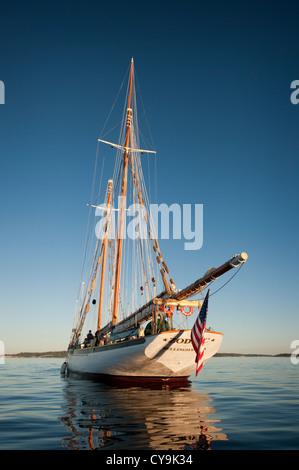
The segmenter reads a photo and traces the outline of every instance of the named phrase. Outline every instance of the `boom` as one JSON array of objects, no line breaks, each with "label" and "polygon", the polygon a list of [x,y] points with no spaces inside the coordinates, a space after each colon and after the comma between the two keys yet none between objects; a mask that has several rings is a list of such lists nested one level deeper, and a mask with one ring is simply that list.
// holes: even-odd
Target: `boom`
[{"label": "boom", "polygon": [[179,304],[180,301],[184,302],[184,300],[195,295],[211,282],[213,281],[233,268],[235,268],[241,264],[246,262],[248,256],[245,252],[234,256],[229,260],[218,268],[211,268],[206,274],[190,285],[185,288],[170,296],[169,297],[165,291],[161,293],[154,299],[152,299],[147,303],[141,307],[132,314],[122,321],[115,325],[111,322],[104,327],[101,331],[101,333],[105,334],[113,330],[114,333],[121,331],[134,327],[134,326],[152,318],[154,304],[157,303],[156,299],[164,299],[166,305],[168,300],[172,306],[174,303]]}]

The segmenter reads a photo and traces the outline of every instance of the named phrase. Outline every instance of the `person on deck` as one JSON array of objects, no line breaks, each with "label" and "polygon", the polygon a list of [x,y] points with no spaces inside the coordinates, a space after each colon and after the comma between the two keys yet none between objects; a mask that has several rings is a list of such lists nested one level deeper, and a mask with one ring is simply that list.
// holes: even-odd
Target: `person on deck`
[{"label": "person on deck", "polygon": [[89,345],[94,338],[94,336],[91,331],[92,330],[89,330],[89,334],[88,332],[86,339],[87,337],[87,343],[88,341]]},{"label": "person on deck", "polygon": [[87,339],[91,340],[95,337],[94,336],[91,331],[90,329],[89,332],[87,335]]}]

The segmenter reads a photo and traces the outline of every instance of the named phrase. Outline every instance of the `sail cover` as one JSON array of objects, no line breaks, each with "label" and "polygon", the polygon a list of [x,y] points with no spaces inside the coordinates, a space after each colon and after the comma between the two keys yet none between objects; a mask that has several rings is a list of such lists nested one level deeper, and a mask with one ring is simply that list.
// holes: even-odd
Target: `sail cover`
[{"label": "sail cover", "polygon": [[134,328],[123,331],[116,333],[111,333],[110,338],[111,341],[114,341],[122,339],[127,339],[130,337],[134,336],[138,336],[139,332],[139,327],[135,328]]}]

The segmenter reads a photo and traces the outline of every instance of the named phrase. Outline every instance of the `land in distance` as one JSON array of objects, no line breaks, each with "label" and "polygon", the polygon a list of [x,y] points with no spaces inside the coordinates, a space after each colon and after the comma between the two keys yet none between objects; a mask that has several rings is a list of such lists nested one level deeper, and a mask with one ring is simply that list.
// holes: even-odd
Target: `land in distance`
[{"label": "land in distance", "polygon": [[[22,352],[15,354],[8,354],[4,355],[8,358],[10,357],[19,358],[47,358],[51,357],[54,358],[56,357],[61,358],[65,358],[67,354],[67,351],[51,351],[47,352]],[[289,357],[292,353],[282,353],[273,355],[267,354],[251,353],[247,354],[241,353],[216,353],[214,357]]]}]

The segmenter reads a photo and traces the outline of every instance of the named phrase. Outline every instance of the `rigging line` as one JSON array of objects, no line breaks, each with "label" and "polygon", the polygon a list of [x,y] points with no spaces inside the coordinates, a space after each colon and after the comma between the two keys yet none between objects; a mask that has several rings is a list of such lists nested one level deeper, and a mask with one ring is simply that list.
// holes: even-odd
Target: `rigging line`
[{"label": "rigging line", "polygon": [[151,132],[148,119],[147,118],[147,114],[146,114],[144,105],[141,93],[141,89],[135,72],[135,80],[137,84],[136,92],[139,94],[141,104],[143,112],[143,114],[145,118],[148,129],[150,136],[151,142],[152,140],[153,149],[156,150],[155,147],[153,138]]},{"label": "rigging line", "polygon": [[[103,241],[98,238],[96,241],[94,255],[93,259],[92,266],[89,277],[88,282],[86,286],[86,290],[82,307],[83,308],[85,303],[89,296],[89,292],[88,291],[91,279],[95,279],[97,275],[98,266],[98,262],[96,265],[95,263],[99,256],[98,253],[100,249],[100,256],[102,256],[103,248]],[[107,200],[107,190],[106,192],[105,201]],[[89,302],[90,298],[88,301]]]},{"label": "rigging line", "polygon": [[[146,284],[146,292],[148,298],[148,286],[146,282],[146,269],[145,256],[145,252],[146,248],[143,247],[143,233],[140,233],[138,238],[137,239],[139,246],[140,250],[141,260],[143,268],[143,275],[144,281]],[[142,211],[137,210],[137,215],[139,228],[143,229],[143,214],[139,213]],[[132,181],[135,191],[137,191],[137,189],[134,183]],[[145,243],[146,245],[146,241],[145,239]],[[140,176],[139,179],[140,181]]]},{"label": "rigging line", "polygon": [[[81,280],[83,277],[83,272],[85,268],[86,264],[87,258],[88,245],[91,237],[91,228],[93,217],[93,212],[92,208],[90,208],[88,218],[88,222],[87,226],[86,235],[85,247],[82,265],[81,270]],[[94,195],[96,175],[98,163],[99,148],[98,144],[97,146],[96,157],[94,169],[93,180],[92,184],[91,195],[90,194],[91,201],[93,201]],[[97,200],[99,200],[99,198],[101,191],[102,180],[105,160],[106,154],[106,150],[103,156],[101,176],[100,181],[100,185],[98,193]],[[92,243],[89,248],[89,253],[88,257],[90,258],[92,250]]]},{"label": "rigging line", "polygon": [[[112,205],[114,204],[114,200],[117,190],[117,188],[122,169],[123,163],[122,152],[118,151],[116,153],[116,159],[114,167],[113,176],[113,181],[115,181],[117,177],[117,182],[114,186],[114,193],[113,198]],[[120,131],[119,140],[119,144],[123,141],[126,129],[126,105],[128,93],[128,88],[127,86],[126,97],[125,102],[123,110],[123,115],[121,123],[122,123]]]},{"label": "rigging line", "polygon": [[[135,74],[135,80],[137,85],[136,90],[136,96],[138,92],[138,94],[140,98],[141,105],[145,119],[149,134],[152,145],[153,150],[157,150],[156,149],[153,137],[151,131],[145,108],[142,97],[141,90],[136,73]],[[158,201],[157,186],[157,154],[154,154],[155,162],[155,179],[154,177],[155,183],[155,190],[156,202]],[[145,142],[145,141],[144,137],[140,134],[141,136],[143,141]]]},{"label": "rigging line", "polygon": [[[117,156],[114,169],[113,176],[113,180],[117,179],[116,178],[117,173],[118,175],[117,184],[115,185],[115,189],[114,194],[116,194],[116,190],[121,173],[123,164],[123,152],[119,151],[116,154]],[[129,90],[129,84],[128,84],[126,93],[126,97],[124,106],[123,110],[122,125],[120,131],[119,140],[119,144],[121,144],[124,139],[124,138],[126,131],[126,116],[127,110],[126,106]],[[113,198],[113,204],[114,202],[114,196]]]},{"label": "rigging line", "polygon": [[100,198],[101,194],[102,183],[104,171],[104,166],[106,158],[107,152],[107,151],[105,148],[103,155],[102,165],[101,172],[100,181],[99,185],[98,194],[96,200],[96,205],[100,202]]},{"label": "rigging line", "polygon": [[149,189],[149,201],[151,201],[151,185],[150,172],[150,168],[149,155],[147,155],[148,163],[148,173]]},{"label": "rigging line", "polygon": [[122,125],[122,121],[119,122],[115,125],[108,131],[104,134],[101,134],[101,138],[104,139],[102,138],[108,135],[108,134],[118,127]]},{"label": "rigging line", "polygon": [[[85,245],[83,254],[83,258],[81,267],[80,284],[79,289],[78,287],[79,292],[81,288],[81,284],[83,277],[83,273],[85,268],[86,262],[87,253],[89,240],[90,240],[90,230],[92,219],[92,212],[93,211],[89,210],[88,219],[85,237]],[[94,191],[96,170],[98,158],[99,147],[97,144],[96,156],[94,170],[92,186],[90,198],[91,196],[91,199]]]},{"label": "rigging line", "polygon": [[[96,177],[98,162],[99,149],[99,145],[98,144],[97,146],[96,155],[94,167],[93,177],[91,191],[90,200],[93,201],[94,195],[95,185]],[[99,142],[97,143],[99,144]]]},{"label": "rigging line", "polygon": [[[96,252],[94,258],[92,267],[86,288],[81,307],[80,312],[80,322],[82,321],[83,317],[86,312],[86,306],[89,304],[92,292],[91,287],[90,289],[91,284],[91,280],[95,279],[97,275],[98,265],[98,263],[95,268],[95,262],[97,258],[99,245],[99,239],[96,250]],[[102,256],[103,245],[102,243],[100,251],[100,255]]]},{"label": "rigging line", "polygon": [[[112,320],[112,314],[113,296],[115,277],[115,266],[116,262],[115,249],[114,229],[111,223],[111,236],[110,253],[111,255],[110,260],[111,266],[109,282],[109,290],[107,293],[107,303],[108,307],[107,312],[107,322]],[[109,296],[109,292],[110,290],[110,294]]]},{"label": "rigging line", "polygon": [[[238,273],[242,267],[245,263],[242,263],[237,270],[231,277],[230,279],[214,292],[211,294],[209,295],[211,296],[217,293],[218,292],[230,282]],[[202,290],[207,289],[205,288],[209,286],[207,286]]]},{"label": "rigging line", "polygon": [[[149,239],[148,232],[144,241],[145,248],[144,248],[148,263],[148,271],[150,279],[152,279],[154,276],[153,254],[153,251],[151,245],[151,240]],[[145,220],[145,217],[143,217],[142,220],[142,225],[146,224],[148,229],[148,221]]]},{"label": "rigging line", "polygon": [[101,134],[100,132],[100,137],[102,136],[108,121],[113,110],[117,101],[119,95],[122,89],[128,74],[130,67],[128,67],[127,71],[124,77],[120,87],[113,104],[111,108],[107,118],[102,129]]},{"label": "rigging line", "polygon": [[[92,216],[93,211],[91,207],[90,207],[88,224],[87,231],[88,236],[86,238],[84,257],[81,270],[81,280],[83,276],[83,271],[85,268],[86,263],[87,259],[87,254],[89,241],[91,237],[91,231],[92,219],[93,221],[94,220],[94,230],[97,222],[96,222],[95,216],[94,219],[93,219]],[[105,158],[105,153],[104,155],[102,165],[102,169],[100,183],[100,187],[97,199],[99,199],[99,195],[101,191],[102,178]],[[92,243],[90,243],[89,250],[88,258],[90,263],[90,261],[92,252],[93,252],[93,248],[94,248]],[[97,240],[95,247],[95,252],[94,256],[97,256],[97,254],[99,246],[99,240]],[[93,200],[93,195],[95,183],[95,175],[94,173],[94,177],[93,188],[91,194],[91,200]],[[94,266],[95,258],[94,258],[93,262],[93,266]],[[96,172],[96,168],[97,164],[95,167],[95,174]],[[97,156],[98,154],[98,148],[97,150]],[[86,290],[86,294],[87,296],[87,292]]]},{"label": "rigging line", "polygon": [[[77,337],[79,337],[82,333],[86,317],[88,312],[86,308],[90,303],[91,298],[92,294],[94,295],[93,289],[92,285],[96,280],[97,275],[99,266],[98,262],[95,266],[95,263],[98,258],[99,246],[100,248],[100,252],[99,256],[102,257],[103,247],[103,240],[100,247],[100,241],[98,238],[96,245],[96,248],[92,267],[89,278],[84,297],[80,311],[80,322],[78,319]],[[90,283],[92,279],[92,284]],[[95,313],[95,308],[94,311]]]},{"label": "rigging line", "polygon": [[[90,230],[92,218],[92,213],[93,212],[89,211],[89,215],[87,227],[86,239],[82,265],[81,270],[81,278],[82,280],[84,268],[86,261],[87,249],[88,245],[88,241],[90,237]],[[116,102],[125,82],[128,73],[129,67],[124,77],[116,97],[100,134],[102,136],[108,121],[115,106]],[[93,199],[96,176],[96,171],[98,163],[99,146],[97,145],[96,157],[95,162],[93,178],[91,194],[91,202]],[[97,200],[99,200],[101,192],[101,189],[103,174],[106,152],[105,152],[103,157],[101,174],[99,190],[98,191]]]},{"label": "rigging line", "polygon": [[155,188],[156,204],[158,201],[158,186],[157,169],[157,158],[156,154],[154,154],[155,170]]},{"label": "rigging line", "polygon": [[114,202],[117,191],[118,186],[120,178],[122,173],[123,163],[123,159],[119,157],[120,152],[118,152],[118,169],[115,168],[115,170],[113,176],[113,181],[116,181],[114,188],[114,191],[112,200],[112,204],[114,207]]}]

